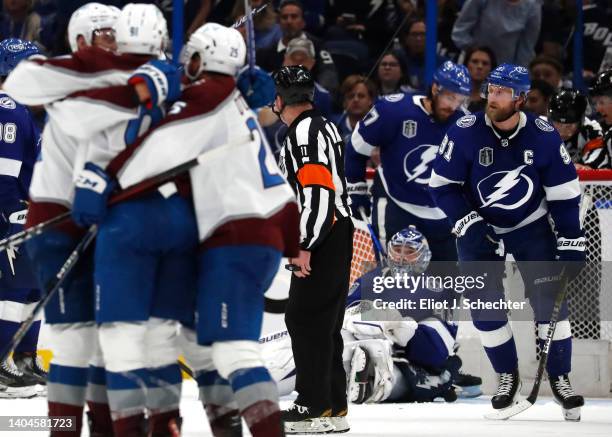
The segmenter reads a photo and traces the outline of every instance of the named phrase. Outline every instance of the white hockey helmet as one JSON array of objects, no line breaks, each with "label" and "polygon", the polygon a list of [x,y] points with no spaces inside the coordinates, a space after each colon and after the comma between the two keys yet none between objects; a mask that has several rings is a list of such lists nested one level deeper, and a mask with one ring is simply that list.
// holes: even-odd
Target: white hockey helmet
[{"label": "white hockey helmet", "polygon": [[168,38],[167,23],[162,13],[155,5],[149,4],[137,4],[129,3],[122,9],[115,25],[117,48],[119,53],[141,54],[146,55],[160,56],[163,52]]},{"label": "white hockey helmet", "polygon": [[113,6],[104,5],[100,3],[92,2],[84,5],[77,9],[71,16],[68,26],[68,38],[71,50],[74,52],[78,50],[77,41],[78,36],[82,34],[88,46],[92,44],[93,36],[94,32],[101,29],[108,29],[113,28],[120,13],[119,9]]},{"label": "white hockey helmet", "polygon": [[[183,54],[183,62],[188,77],[194,79],[198,77],[202,71],[215,72],[235,76],[245,63],[246,51],[246,46],[243,37],[236,29],[227,27],[216,23],[206,23],[195,31],[191,36],[185,47]],[[200,60],[199,68],[195,74],[189,74],[188,64],[195,53],[199,54]]]}]

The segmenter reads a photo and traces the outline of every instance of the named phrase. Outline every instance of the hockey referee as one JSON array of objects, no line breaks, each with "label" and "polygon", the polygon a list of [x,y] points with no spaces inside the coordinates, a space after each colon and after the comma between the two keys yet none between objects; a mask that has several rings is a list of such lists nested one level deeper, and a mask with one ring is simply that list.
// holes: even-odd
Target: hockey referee
[{"label": "hockey referee", "polygon": [[348,431],[346,388],[346,377],[342,360],[343,343],[341,333],[349,282],[352,247],[353,226],[350,215],[344,170],[344,143],[335,125],[319,114],[313,105],[315,83],[309,71],[302,66],[287,66],[273,73],[277,92],[272,111],[289,127],[280,154],[280,167],[295,191],[300,209],[300,257],[290,259],[290,267],[293,271],[285,320],[291,338],[296,371],[296,389],[298,396],[293,406],[283,412],[286,433],[317,433]]}]

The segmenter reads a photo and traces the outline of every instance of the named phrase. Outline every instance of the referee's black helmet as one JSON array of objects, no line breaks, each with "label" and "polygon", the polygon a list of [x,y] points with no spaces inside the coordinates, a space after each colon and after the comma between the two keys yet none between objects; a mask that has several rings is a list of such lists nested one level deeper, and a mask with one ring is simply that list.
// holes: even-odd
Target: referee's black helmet
[{"label": "referee's black helmet", "polygon": [[306,102],[313,103],[315,82],[309,70],[301,65],[296,66],[285,66],[274,72],[273,77],[276,87],[276,92],[282,99],[284,105],[292,105]]}]

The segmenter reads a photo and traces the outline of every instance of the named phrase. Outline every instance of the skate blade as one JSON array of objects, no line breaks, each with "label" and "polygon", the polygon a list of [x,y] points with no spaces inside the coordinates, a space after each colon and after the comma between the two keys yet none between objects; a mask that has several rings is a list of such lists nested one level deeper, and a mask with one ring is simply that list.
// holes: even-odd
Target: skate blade
[{"label": "skate blade", "polygon": [[579,422],[581,419],[581,407],[575,407],[577,408],[567,409],[562,409],[563,414],[564,418],[566,421],[575,422]]},{"label": "skate blade", "polygon": [[338,416],[334,417],[330,418],[331,423],[334,428],[335,429],[331,432],[333,433],[345,433],[349,431],[350,430],[350,426],[345,416]]},{"label": "skate blade", "polygon": [[0,398],[9,399],[28,399],[37,396],[37,391],[36,386],[28,386],[26,387],[13,388],[9,387],[3,387],[0,390]]},{"label": "skate blade", "polygon": [[509,407],[491,412],[484,415],[485,418],[491,420],[506,420],[516,415],[521,413],[529,408],[533,405],[529,400],[517,397],[514,404]]},{"label": "skate blade", "polygon": [[328,434],[335,431],[335,427],[333,426],[328,418],[317,418],[315,419],[304,420],[299,422],[285,422],[285,433],[288,434]]}]

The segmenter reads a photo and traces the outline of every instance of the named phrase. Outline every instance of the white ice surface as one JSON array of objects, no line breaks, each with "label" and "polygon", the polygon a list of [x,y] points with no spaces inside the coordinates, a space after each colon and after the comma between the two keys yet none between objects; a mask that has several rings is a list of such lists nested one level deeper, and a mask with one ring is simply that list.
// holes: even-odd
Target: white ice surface
[{"label": "white ice surface", "polygon": [[[483,415],[491,410],[489,399],[485,397],[471,400],[460,400],[454,403],[353,405],[349,409],[350,432],[344,435],[355,437],[371,437],[402,436],[419,437],[434,436],[457,437],[461,436],[472,437],[486,436],[501,437],[514,436],[525,437],[563,437],[612,436],[612,399],[588,399],[587,404],[582,411],[582,421],[578,423],[565,422],[562,418],[560,407],[549,398],[543,398],[534,406],[520,415],[505,422],[497,422],[484,419]],[[187,437],[204,436],[211,436],[201,404],[197,401],[197,388],[194,382],[190,380],[183,385],[183,396],[180,409],[184,418],[183,435]],[[46,398],[39,397],[26,400],[12,400],[0,399],[0,416],[23,415],[44,415],[46,411]],[[0,436],[43,436],[48,434],[41,432],[0,432]],[[286,407],[291,401],[283,399],[282,405]],[[89,435],[86,429],[82,435]]]}]

